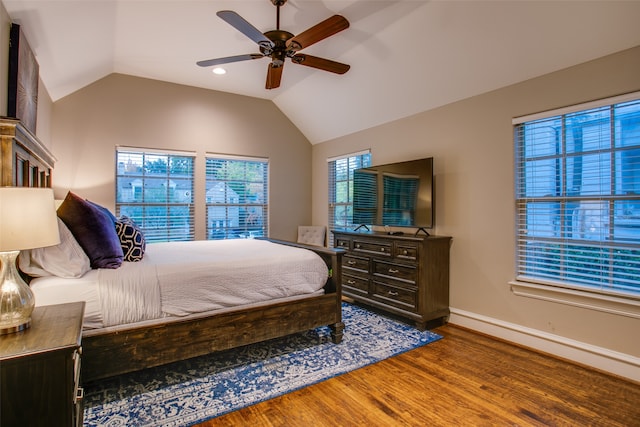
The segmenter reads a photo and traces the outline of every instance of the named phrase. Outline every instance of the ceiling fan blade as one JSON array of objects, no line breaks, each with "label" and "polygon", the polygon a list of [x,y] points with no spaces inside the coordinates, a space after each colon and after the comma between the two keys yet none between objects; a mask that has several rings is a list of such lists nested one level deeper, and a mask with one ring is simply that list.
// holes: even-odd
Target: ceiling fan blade
[{"label": "ceiling fan blade", "polygon": [[219,17],[245,35],[259,45],[265,47],[273,47],[274,43],[261,32],[238,14],[236,12],[227,10],[217,11],[217,16]]},{"label": "ceiling fan blade", "polygon": [[256,54],[249,54],[233,56],[213,59],[199,61],[196,63],[198,66],[205,67],[230,63],[248,60],[259,59],[264,57],[264,55],[255,53]]},{"label": "ceiling fan blade", "polygon": [[340,15],[335,15],[310,28],[290,39],[286,43],[288,50],[298,51],[339,32],[349,27],[349,23],[347,19]]},{"label": "ceiling fan blade", "polygon": [[297,54],[291,57],[292,62],[298,64],[307,66],[326,71],[332,72],[338,74],[344,74],[350,69],[350,65],[345,64],[330,60],[309,55],[303,54]]},{"label": "ceiling fan blade", "polygon": [[274,89],[279,87],[280,85],[284,64],[278,66],[274,66],[273,63],[270,63],[269,62],[265,89]]}]

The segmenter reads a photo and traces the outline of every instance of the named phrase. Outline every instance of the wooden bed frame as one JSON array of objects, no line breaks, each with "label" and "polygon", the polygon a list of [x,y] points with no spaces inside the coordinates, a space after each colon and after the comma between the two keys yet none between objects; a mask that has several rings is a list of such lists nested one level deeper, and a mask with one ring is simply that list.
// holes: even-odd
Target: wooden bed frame
[{"label": "wooden bed frame", "polygon": [[325,294],[290,301],[238,309],[200,318],[172,319],[166,322],[149,326],[137,326],[104,333],[88,333],[82,340],[82,375],[85,382],[165,364],[219,351],[276,338],[326,325],[331,328],[332,342],[339,343],[342,339],[343,329],[341,301],[341,261],[343,250],[310,246],[277,240],[267,239],[273,242],[310,249],[321,256],[332,273],[325,286]]},{"label": "wooden bed frame", "polygon": [[[169,363],[240,346],[276,338],[326,325],[331,328],[332,342],[337,343],[341,342],[344,326],[342,319],[341,296],[341,261],[344,250],[312,246],[271,239],[266,239],[274,242],[312,250],[320,255],[325,262],[331,274],[324,288],[325,294],[257,306],[245,307],[201,317],[195,316],[183,319],[173,318],[161,323],[144,324],[102,331],[86,331],[82,340],[82,369],[83,383],[99,379]],[[0,118],[0,185],[13,186],[52,187],[51,177],[55,158],[37,138],[16,119]]]}]

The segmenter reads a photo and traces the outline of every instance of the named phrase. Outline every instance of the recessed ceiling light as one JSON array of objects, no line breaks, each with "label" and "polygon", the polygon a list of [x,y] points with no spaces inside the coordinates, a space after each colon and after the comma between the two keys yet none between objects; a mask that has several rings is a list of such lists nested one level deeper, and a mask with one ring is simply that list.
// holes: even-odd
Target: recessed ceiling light
[{"label": "recessed ceiling light", "polygon": [[227,74],[225,69],[220,67],[217,67],[212,70],[214,74],[219,75]]}]

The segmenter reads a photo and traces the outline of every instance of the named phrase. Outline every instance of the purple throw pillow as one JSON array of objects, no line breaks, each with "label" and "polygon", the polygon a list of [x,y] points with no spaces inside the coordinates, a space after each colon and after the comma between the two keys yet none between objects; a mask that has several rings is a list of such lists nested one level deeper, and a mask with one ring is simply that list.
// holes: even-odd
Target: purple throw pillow
[{"label": "purple throw pillow", "polygon": [[58,216],[66,225],[89,258],[92,269],[103,268],[115,269],[121,266],[124,257],[119,237],[116,232],[115,225],[112,217],[103,210],[105,209],[79,197],[70,191],[57,211]]}]

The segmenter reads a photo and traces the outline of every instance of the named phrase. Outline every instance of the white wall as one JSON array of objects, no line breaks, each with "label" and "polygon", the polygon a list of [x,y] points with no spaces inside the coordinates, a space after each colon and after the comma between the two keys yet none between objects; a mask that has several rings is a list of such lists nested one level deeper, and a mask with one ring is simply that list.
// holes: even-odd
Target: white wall
[{"label": "white wall", "polygon": [[621,358],[630,361],[628,369],[640,382],[640,342],[637,338],[640,327],[640,319],[513,295],[508,282],[514,279],[515,259],[514,232],[514,163],[512,118],[522,115],[640,90],[640,47],[475,97],[407,118],[313,146],[313,223],[327,224],[327,158],[364,149],[371,148],[373,165],[430,156],[434,156],[436,187],[436,234],[452,236],[450,279],[450,303],[453,313],[452,320],[477,328],[498,322],[502,329],[515,329],[524,334],[540,334],[572,345],[576,342],[586,349]]}]

